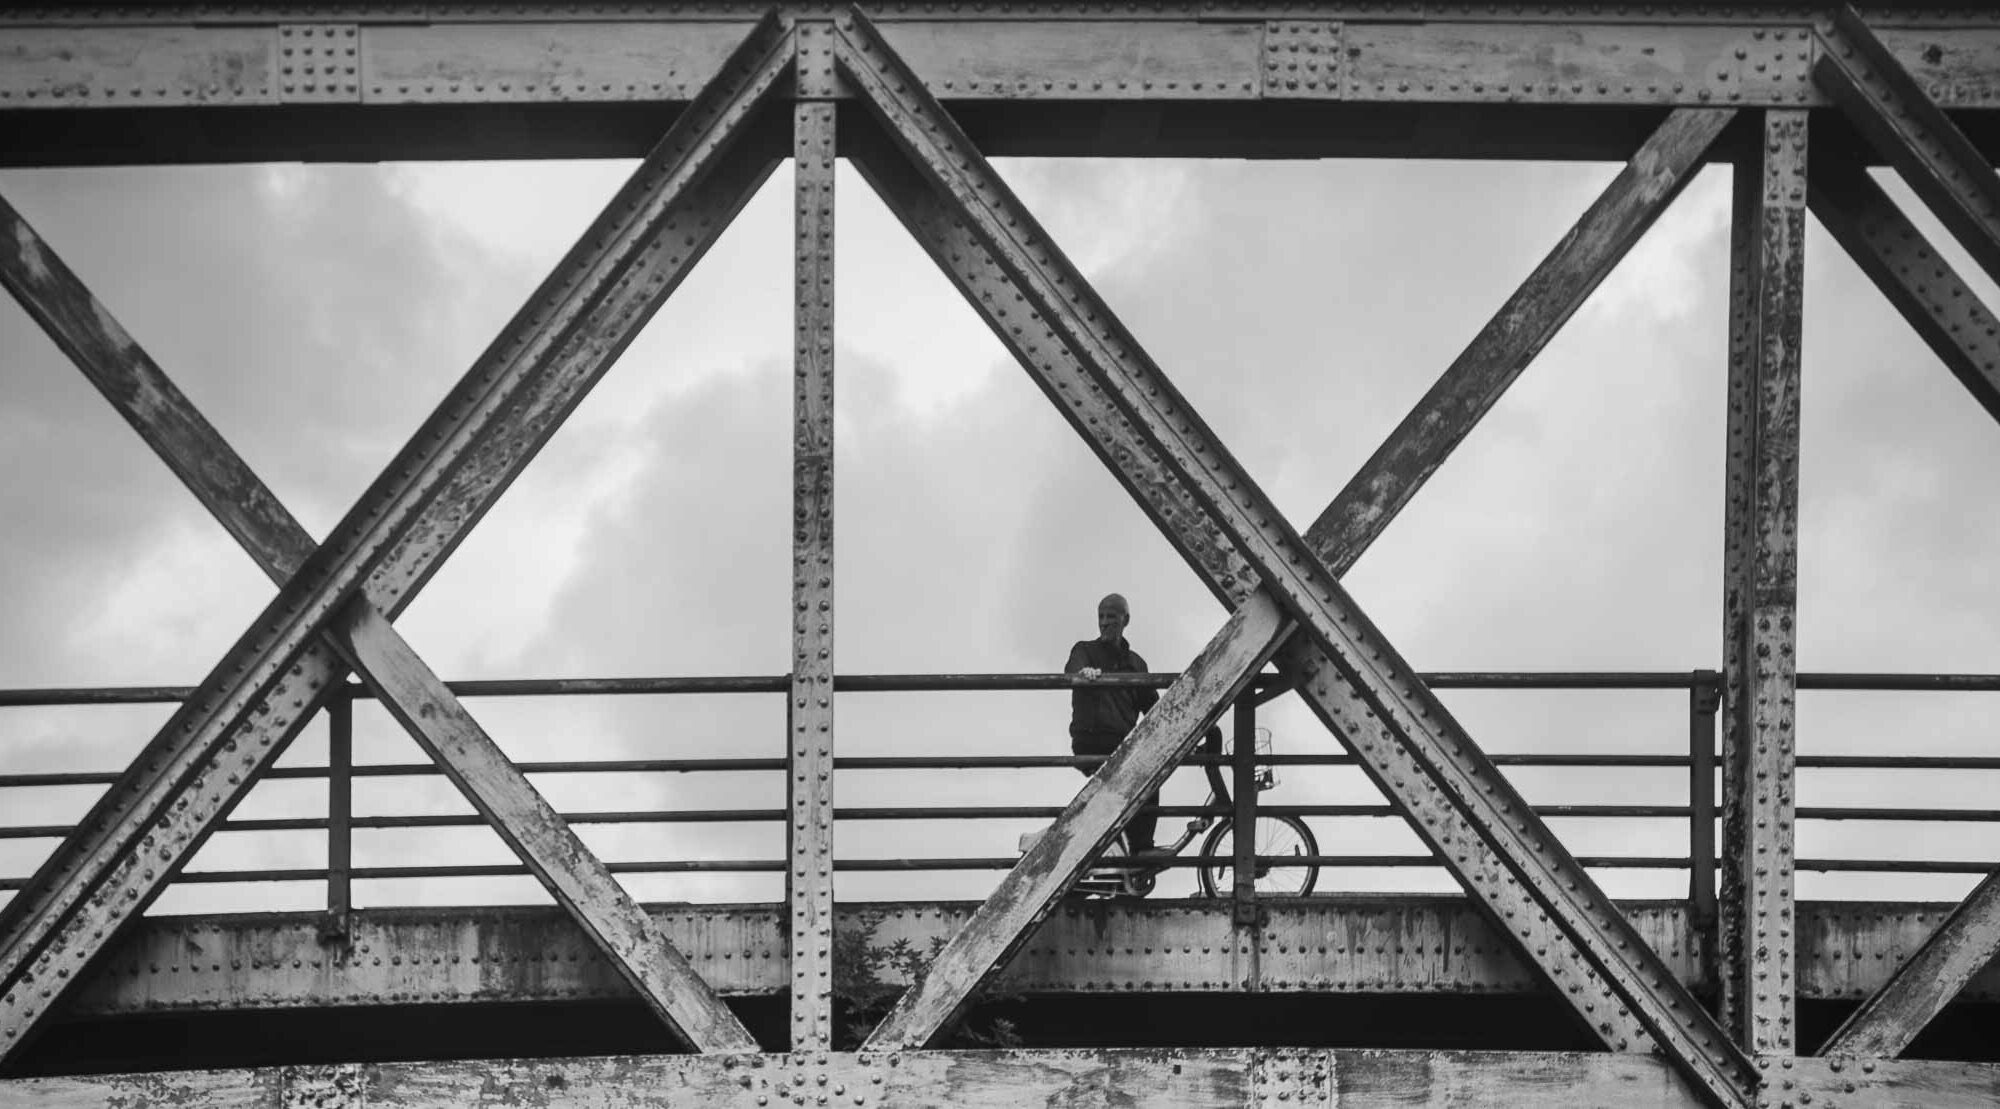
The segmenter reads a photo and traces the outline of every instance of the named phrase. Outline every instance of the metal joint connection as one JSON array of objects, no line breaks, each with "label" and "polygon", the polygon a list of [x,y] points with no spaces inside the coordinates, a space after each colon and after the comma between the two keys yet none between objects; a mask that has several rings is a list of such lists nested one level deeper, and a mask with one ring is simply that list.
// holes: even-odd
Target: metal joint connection
[{"label": "metal joint connection", "polygon": [[357,23],[299,23],[278,26],[279,52],[276,88],[280,103],[359,103],[361,99],[361,36]]},{"label": "metal joint connection", "polygon": [[1337,21],[1317,20],[1270,21],[1265,25],[1261,73],[1261,96],[1273,99],[1338,99],[1341,95],[1341,75],[1343,40],[1343,24]]}]

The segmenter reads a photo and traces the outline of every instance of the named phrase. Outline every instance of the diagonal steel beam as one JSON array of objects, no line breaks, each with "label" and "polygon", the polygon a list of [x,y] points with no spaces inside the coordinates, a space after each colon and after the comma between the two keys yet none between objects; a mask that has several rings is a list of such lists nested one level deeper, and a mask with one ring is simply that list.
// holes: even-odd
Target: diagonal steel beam
[{"label": "diagonal steel beam", "polygon": [[[1610,902],[1478,751],[1256,487],[1117,323],[932,97],[862,18],[843,16],[838,58],[864,105],[882,122],[922,174],[941,191],[1014,281],[1024,304],[1019,327],[1043,329],[1074,353],[1095,384],[1117,402],[1103,417],[1128,419],[1254,567],[1267,589],[1250,603],[1285,610],[1365,698],[1374,720],[1361,726],[1383,728],[1423,763],[1429,781],[1408,787],[1444,791],[1574,944],[1609,981],[1705,1098],[1718,1104],[1743,1104],[1754,1083],[1747,1062],[1673,979]],[[989,970],[1014,937],[987,936],[943,953],[923,982],[906,994],[869,1041],[876,1047],[924,1043],[964,1004],[964,986]]]},{"label": "diagonal steel beam", "polygon": [[[431,674],[365,595],[350,602],[330,636],[335,653],[366,677],[393,713],[522,859],[669,1027],[700,1049],[754,1050],[754,1040],[611,876],[435,675]],[[269,577],[282,586],[315,547],[314,541],[164,372],[21,217],[0,198],[0,235],[16,245],[0,255],[0,284],[4,284],[190,490],[242,544]],[[707,186],[748,192],[746,174],[723,169]],[[23,262],[32,256],[38,263],[32,271]]]},{"label": "diagonal steel beam", "polygon": [[1808,179],[1808,199],[1813,213],[1986,411],[2000,420],[2000,322],[1942,256],[1935,252],[1918,229],[1858,163],[1815,151]]},{"label": "diagonal steel beam", "polygon": [[[1374,480],[1354,480],[1305,538],[1336,573],[1347,569],[1437,465],[1414,448],[1441,455],[1456,444],[1629,246],[1690,178],[1704,148],[1735,113],[1721,110],[1671,115],[1538,268],[1526,287],[1539,295],[1515,295],[1395,433],[1405,447],[1375,456],[1406,461],[1380,469]],[[1226,606],[1239,604],[1255,576],[1230,542],[1207,525],[1199,507],[1175,484],[1125,421],[1085,418],[1107,405],[1069,351],[1040,328],[1023,327],[1007,280],[982,246],[874,128],[850,128],[843,142],[854,163],[1106,465]],[[1441,857],[1457,853],[1471,860],[1464,879],[1509,935],[1541,915],[1461,815],[1432,795],[1414,800],[1407,813],[1417,831]],[[1532,930],[1523,945],[1537,949],[1552,985],[1593,1033],[1614,1050],[1650,1051],[1653,1039],[1571,947]],[[1320,682],[1301,691],[1323,720],[1361,718],[1362,707],[1342,682]],[[1421,781],[1421,771],[1399,747],[1366,728],[1355,733],[1375,750],[1363,767],[1390,766],[1393,778]],[[1289,674],[1317,655],[1300,639],[1279,658]],[[1348,502],[1371,497],[1378,511],[1354,512]],[[1378,776],[1386,796],[1398,795]]]},{"label": "diagonal steel beam", "polygon": [[1857,1008],[1817,1053],[1824,1056],[1861,1056],[1887,1058],[1901,1055],[1920,1032],[2000,953],[2000,871],[1985,878],[1923,944],[1888,980]]},{"label": "diagonal steel beam", "polygon": [[1711,145],[1738,113],[1729,109],[1681,109],[1670,114],[1599,196],[1308,529],[1305,539],[1333,574],[1342,576],[1413,496],[1693,178]]},{"label": "diagonal steel beam", "polygon": [[2000,279],[2000,176],[1879,39],[1852,6],[1843,6],[1834,18],[1818,25],[1814,78],[1890,163],[1899,169],[1915,191],[1988,274]]},{"label": "diagonal steel beam", "polygon": [[59,850],[23,895],[31,904],[0,941],[0,1054],[13,1051],[77,971],[147,904],[338,681],[342,670],[316,634],[354,594],[365,590],[377,608],[392,617],[519,471],[637,331],[734,211],[690,210],[683,201],[747,129],[746,122],[791,62],[790,36],[767,19],[752,34],[424,427],[97,807],[77,834],[78,850]]}]

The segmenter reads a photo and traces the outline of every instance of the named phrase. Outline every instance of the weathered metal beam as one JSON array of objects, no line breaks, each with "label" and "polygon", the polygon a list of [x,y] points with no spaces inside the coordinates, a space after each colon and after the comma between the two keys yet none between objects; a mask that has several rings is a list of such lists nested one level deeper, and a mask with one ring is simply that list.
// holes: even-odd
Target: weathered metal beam
[{"label": "weathered metal beam", "polygon": [[[322,944],[317,913],[144,917],[85,977],[60,1010],[65,1020],[103,1016],[402,1004],[470,1005],[629,998],[631,988],[569,916],[554,907],[359,909],[346,947]],[[1470,900],[1458,896],[1344,894],[1336,898],[1264,898],[1255,941],[1232,929],[1232,906],[1224,898],[1064,905],[1049,915],[994,983],[1003,992],[1042,996],[1160,993],[1533,996],[1546,989],[1540,974]],[[1802,902],[1799,907],[1798,986],[1802,1000],[1855,1002],[1879,990],[1934,934],[1956,906],[1934,903]],[[784,996],[788,991],[785,905],[648,906],[657,928],[723,996]],[[978,902],[840,903],[837,930],[880,948],[904,941],[925,952],[962,929]],[[1703,929],[1680,901],[1620,903],[1642,938],[1684,985],[1703,982]],[[2000,967],[1988,966],[1957,997],[1964,1002],[2000,1002]],[[879,972],[888,985],[908,984],[896,967]]]},{"label": "weathered metal beam", "polygon": [[1794,799],[1795,766],[1797,520],[1799,481],[1799,403],[1806,195],[1806,115],[1801,112],[1768,112],[1755,158],[1737,170],[1733,204],[1730,367],[1724,543],[1723,807],[1724,863],[1720,915],[1724,1018],[1744,1049],[1761,1054],[1791,1054],[1795,1040]]},{"label": "weathered metal beam", "polygon": [[[1231,629],[1254,626],[1284,609],[1333,660],[1343,680],[1364,696],[1382,728],[1419,758],[1457,805],[1475,814],[1474,824],[1524,884],[1534,888],[1550,913],[1706,1098],[1723,1105],[1744,1104],[1754,1080],[1712,1020],[1664,972],[1608,900],[1459,729],[1445,708],[1414,675],[1131,339],[936,103],[860,16],[842,18],[840,62],[865,102],[917,165],[955,205],[1013,279],[1028,303],[1024,326],[1045,327],[1074,352],[1096,385],[1117,398],[1117,412],[1130,419],[1144,442],[1160,453],[1263,578],[1266,588],[1232,615]],[[928,1041],[974,981],[928,981],[906,995],[871,1043],[912,1044]],[[1210,649],[1231,639],[1227,630]]]},{"label": "weathered metal beam", "polygon": [[334,632],[348,644],[361,675],[382,695],[385,706],[431,756],[556,900],[591,937],[595,946],[634,988],[644,1002],[685,1042],[704,1052],[754,1050],[755,1040],[589,849],[376,609],[362,601],[350,604],[336,619]]},{"label": "weathered metal beam", "polygon": [[795,362],[793,436],[793,609],[788,726],[787,889],[790,919],[791,1045],[794,1051],[827,1050],[832,1046],[834,879],[833,761],[834,755],[834,324],[836,112],[831,25],[812,22],[796,24],[794,135],[795,199]]},{"label": "weathered metal beam", "polygon": [[1896,166],[1937,217],[1988,274],[2000,276],[2000,176],[1851,6],[1843,5],[1832,20],[1821,21],[1814,77],[1892,165]]},{"label": "weathered metal beam", "polygon": [[865,1042],[870,1051],[923,1045],[949,1024],[974,1000],[979,987],[1002,967],[1132,815],[1216,721],[1283,640],[1289,626],[1282,614],[1275,607],[1240,610],[1230,623],[1233,634],[1219,636],[1188,667],[1050,827],[1035,842],[966,924],[931,961],[920,984],[904,993]]},{"label": "weathered metal beam", "polygon": [[1901,1054],[1922,1030],[2000,953],[2000,873],[1984,879],[1913,957],[1905,963],[1838,1028],[1818,1053],[1825,1056],[1870,1056],[1893,1057]]},{"label": "weathered metal beam", "polygon": [[[1534,1105],[1562,1109],[1621,1105],[1690,1109],[1698,1104],[1658,1057],[1575,1053],[1224,1048],[973,1051],[697,1056],[621,1056],[577,1059],[355,1064],[23,1079],[0,1082],[0,1100],[33,1107],[228,1105],[237,1109],[428,1107],[474,1103],[533,1107],[641,1102],[664,1109],[809,1104],[877,1106],[1114,1105],[1168,1109],[1283,1109],[1312,1105],[1357,1109],[1448,1109],[1476,1105]],[[2000,1099],[2000,1065],[1951,1062],[1767,1057],[1757,1060],[1771,1087],[1768,1105],[1839,1109],[1974,1109]]]},{"label": "weathered metal beam", "polygon": [[[1244,602],[1257,574],[1123,418],[1099,418],[1111,403],[1083,370],[1076,356],[1046,329],[1022,325],[1021,298],[985,246],[873,128],[849,128],[847,145],[855,151],[855,164],[1061,412],[1221,602],[1230,609]],[[1612,1050],[1649,1051],[1653,1040],[1598,974],[1573,949],[1482,840],[1468,817],[1420,786],[1425,772],[1394,740],[1369,729],[1341,741],[1365,749],[1362,765],[1385,795],[1395,800],[1436,855],[1453,861],[1459,879],[1526,950],[1534,950],[1555,994],[1570,1004],[1579,1021]],[[1336,713],[1367,718],[1343,683],[1322,680],[1299,691],[1329,727]],[[1307,639],[1295,636],[1279,660],[1298,654],[1286,672],[1323,658]]]},{"label": "weathered metal beam", "polygon": [[[36,909],[5,935],[0,962],[12,977],[0,979],[0,1055],[14,1050],[75,972],[152,899],[259,771],[268,765],[342,674],[337,659],[316,641],[319,629],[360,591],[391,617],[492,502],[635,333],[677,278],[714,237],[713,211],[687,211],[679,206],[745,128],[744,122],[790,62],[789,44],[769,25],[747,40],[740,57],[682,119],[391,466],[148,748],[109,796],[113,819],[78,831],[83,851],[58,851],[27,893]],[[703,233],[671,235],[676,219],[693,216]]]},{"label": "weathered metal beam", "polygon": [[1810,210],[1988,413],[2000,420],[2000,322],[1988,308],[1858,163],[1816,152],[1808,178]]},{"label": "weathered metal beam", "polygon": [[[698,1048],[744,1050],[755,1042],[660,935],[610,874],[364,595],[344,607],[330,634],[340,659],[361,672],[389,709],[555,897],[600,944],[604,953],[669,1027]],[[157,365],[18,216],[1,206],[16,249],[0,258],[0,281],[25,305],[168,466],[229,529],[273,580],[283,586],[313,549],[312,539]],[[330,869],[330,912],[338,921],[347,917],[345,778],[333,778],[341,827],[329,842],[340,857]],[[348,701],[337,697],[329,706],[333,729],[348,729]],[[341,733],[330,744],[330,753],[343,755],[348,737]],[[32,274],[20,262],[30,253],[39,264]]]},{"label": "weathered metal beam", "polygon": [[1308,529],[1305,540],[1334,575],[1344,575],[1372,543],[1693,178],[1711,145],[1737,113],[1726,109],[1682,109],[1669,116],[1459,356]]},{"label": "weathered metal beam", "polygon": [[394,1063],[0,1081],[0,1098],[30,1106],[225,1104],[242,1109],[274,1109],[307,1104],[326,1107],[439,1106],[479,1102],[527,1107],[639,1101],[664,1107],[759,1106],[796,1103],[883,1106],[1111,1105],[1173,1109],[1275,1109],[1315,1105],[1354,1108],[1538,1104],[1556,1109],[1629,1103],[1678,1109],[1693,1105],[1662,1060],[1641,1055],[1237,1049],[929,1051],[690,1057],[661,1056],[477,1062]]},{"label": "weathered metal beam", "polygon": [[[1576,16],[1556,35],[1546,22],[1398,17],[1377,11],[1277,10],[1224,20],[1193,6],[1171,15],[1107,6],[1022,18],[997,11],[884,13],[883,34],[940,99],[1070,102],[1340,100],[1357,103],[1700,106],[1821,105],[1825,100],[1808,78],[1810,26],[1795,14],[1762,22],[1646,22]],[[674,11],[591,19],[507,18],[446,20],[363,9],[318,21],[283,15],[260,25],[222,21],[211,8],[185,21],[160,23],[141,15],[93,26],[0,24],[0,109],[40,112],[172,106],[274,107],[295,104],[349,104],[384,110],[403,105],[684,102],[715,72],[756,13],[741,11],[697,21]],[[1961,63],[1958,77],[1971,89],[2000,70]]]}]

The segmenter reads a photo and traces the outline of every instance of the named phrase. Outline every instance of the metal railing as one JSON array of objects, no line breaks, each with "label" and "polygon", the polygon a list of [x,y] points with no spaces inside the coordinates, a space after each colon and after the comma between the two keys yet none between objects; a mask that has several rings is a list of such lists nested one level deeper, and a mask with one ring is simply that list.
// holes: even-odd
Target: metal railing
[{"label": "metal railing", "polygon": [[[1501,768],[1650,769],[1687,773],[1687,803],[1535,804],[1535,812],[1551,818],[1668,819],[1687,823],[1686,854],[1579,856],[1580,864],[1597,869],[1686,870],[1691,911],[1698,920],[1713,919],[1715,894],[1716,744],[1721,677],[1713,671],[1683,672],[1448,672],[1423,675],[1437,690],[1686,690],[1689,741],[1683,751],[1648,753],[1495,753],[1490,759]],[[219,832],[326,831],[324,867],[186,871],[178,883],[325,882],[328,909],[339,915],[350,909],[355,880],[502,877],[529,874],[522,864],[355,866],[352,841],[355,830],[483,827],[478,814],[354,815],[352,801],[355,778],[419,778],[443,773],[430,763],[353,763],[353,702],[373,698],[365,687],[351,684],[328,703],[328,765],[273,767],[264,780],[325,779],[327,817],[228,818]],[[788,678],[745,677],[505,680],[448,683],[461,698],[784,693]],[[1083,685],[1165,687],[1176,675],[1120,675],[1089,681],[1062,674],[850,675],[835,679],[837,693],[1069,690]],[[1357,764],[1328,737],[1325,753],[1258,754],[1247,739],[1256,729],[1258,706],[1286,690],[1279,678],[1267,675],[1255,681],[1227,720],[1239,738],[1234,756],[1193,755],[1187,767],[1224,766],[1240,785],[1249,783],[1256,767],[1343,767]],[[528,774],[782,772],[786,761],[776,756],[524,761],[518,767]],[[1088,767],[1102,760],[1055,755],[842,755],[835,770],[991,770]],[[2000,675],[1809,673],[1798,675],[1801,691],[2000,692]],[[1398,814],[1391,804],[1263,804],[1254,789],[1236,789],[1230,804],[1160,806],[1161,817],[1228,817],[1252,827],[1258,814],[1321,818],[1391,818]],[[834,816],[840,821],[1054,819],[1062,805],[839,805]],[[182,686],[0,690],[0,708],[178,703],[192,691]],[[786,810],[773,807],[569,812],[563,816],[575,825],[782,823]],[[2000,822],[2000,809],[1881,806],[1799,806],[1798,821]],[[2000,756],[1872,755],[1800,755],[1800,769],[2000,771]],[[1344,868],[1435,867],[1430,853],[1371,854],[1337,853],[1262,859],[1240,850],[1234,860],[1237,897],[1248,896],[1250,867],[1311,865]],[[1994,862],[1801,857],[1798,871],[1984,875]],[[839,872],[1001,871],[1014,865],[1016,855],[982,857],[836,858]],[[773,858],[621,860],[608,866],[620,874],[778,873],[786,862]],[[0,772],[0,789],[110,785],[116,771]],[[0,825],[0,840],[50,839],[69,834],[70,825]],[[29,875],[0,875],[0,890],[21,889]],[[1185,857],[1165,861],[1169,868],[1201,866],[1201,859]]]}]

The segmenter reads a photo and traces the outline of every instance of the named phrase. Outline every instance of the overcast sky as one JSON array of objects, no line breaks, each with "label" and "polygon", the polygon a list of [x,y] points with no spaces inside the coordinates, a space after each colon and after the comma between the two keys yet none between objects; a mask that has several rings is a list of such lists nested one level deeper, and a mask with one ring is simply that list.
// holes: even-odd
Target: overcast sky
[{"label": "overcast sky", "polygon": [[[632,166],[631,162],[6,171],[0,187],[316,536],[324,535],[530,291]],[[1612,165],[1403,162],[1013,162],[1000,169],[1276,502],[1303,529],[1616,171]],[[1351,592],[1421,669],[1687,670],[1719,666],[1728,170],[1699,178],[1349,576]],[[788,649],[791,310],[789,168],[783,169],[398,624],[445,677],[780,674]],[[1132,599],[1131,643],[1159,670],[1179,669],[1226,615],[855,175],[839,176],[837,662],[842,673],[1056,671],[1108,590]],[[2000,546],[2000,432],[1817,226],[1808,240],[1799,664],[1806,670],[1999,671],[1991,566]],[[0,304],[1,686],[194,684],[270,599],[273,588],[11,300]],[[780,753],[783,703],[768,696],[469,702],[510,754],[525,759]],[[842,696],[837,735],[841,753],[1066,754],[1066,695]],[[1446,701],[1488,751],[1685,751],[1686,694],[1447,694]],[[1798,731],[1803,752],[1991,753],[1991,695],[1804,694]],[[0,710],[0,771],[121,768],[166,709]],[[780,775],[544,777],[549,797],[566,810],[782,806]],[[840,803],[1065,803],[1081,779],[1057,772],[841,775]],[[1983,825],[1805,825],[1800,854],[2000,858],[2000,834]],[[777,857],[781,826],[586,827],[585,838],[619,859]],[[1989,806],[1993,781],[1981,775],[1805,773],[1801,803]],[[1033,821],[840,826],[842,856],[1006,855]],[[1533,801],[1683,801],[1684,775],[1518,773]],[[490,833],[361,833],[358,864],[512,861]],[[1578,854],[1684,852],[1683,823],[1558,822]],[[314,865],[322,836],[220,836],[195,867]],[[361,904],[544,899],[523,882],[364,884]],[[175,890],[155,910],[319,906],[315,885]],[[842,897],[980,895],[993,875],[843,876]],[[1972,881],[1802,876],[1802,896],[1956,896]],[[630,880],[643,899],[774,898],[777,877]],[[361,812],[465,811],[441,780],[359,784]],[[1418,841],[1391,821],[1317,821],[1323,850],[1414,851]],[[1288,773],[1271,802],[1367,801],[1374,794],[1356,772]],[[74,820],[94,791],[38,788],[0,800],[8,824]],[[1333,751],[1333,739],[1289,697],[1267,710],[1281,752]],[[383,714],[363,706],[357,744],[365,762],[422,759]],[[320,812],[319,785],[259,786],[244,815]],[[1683,874],[1609,870],[1599,878],[1615,896],[1684,896]],[[1336,871],[1320,889],[1449,889],[1442,876]],[[52,842],[0,840],[0,875],[27,875]],[[317,725],[287,758],[324,758]],[[1198,802],[1204,791],[1190,774],[1168,796]]]}]

